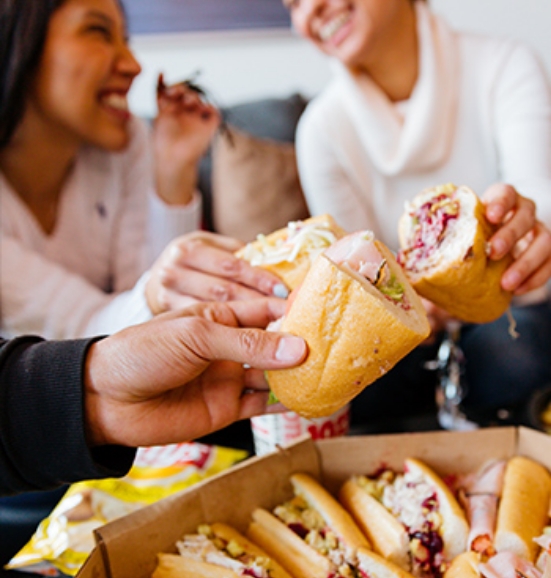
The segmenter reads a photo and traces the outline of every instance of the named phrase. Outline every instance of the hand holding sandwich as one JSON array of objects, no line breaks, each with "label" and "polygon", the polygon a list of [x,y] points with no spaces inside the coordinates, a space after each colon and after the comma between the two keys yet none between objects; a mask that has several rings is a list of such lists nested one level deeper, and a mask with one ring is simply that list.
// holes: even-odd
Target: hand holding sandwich
[{"label": "hand holding sandwich", "polygon": [[177,238],[169,244],[154,264],[145,290],[146,298],[151,311],[155,314],[188,306],[199,301],[217,301],[244,300],[270,296],[286,297],[288,292],[280,278],[272,272],[253,266],[233,254],[244,245],[236,239],[204,231],[198,231]]},{"label": "hand holding sandwich", "polygon": [[502,288],[508,291],[513,291],[517,296],[544,285],[551,276],[551,232],[536,216],[536,207],[534,202],[518,193],[512,186],[504,184],[494,184],[486,190],[481,199],[486,208],[486,219],[499,228],[489,241],[491,249],[490,259],[499,259],[511,251],[514,261],[502,276]]},{"label": "hand holding sandwich", "polygon": [[156,445],[194,439],[237,421],[265,412],[269,394],[262,370],[288,367],[300,363],[307,353],[303,339],[259,330],[279,316],[285,305],[283,301],[266,299],[246,302],[198,304],[182,312],[163,315],[139,326],[134,326],[91,345],[86,365],[84,405],[90,445],[116,444],[130,446]]}]

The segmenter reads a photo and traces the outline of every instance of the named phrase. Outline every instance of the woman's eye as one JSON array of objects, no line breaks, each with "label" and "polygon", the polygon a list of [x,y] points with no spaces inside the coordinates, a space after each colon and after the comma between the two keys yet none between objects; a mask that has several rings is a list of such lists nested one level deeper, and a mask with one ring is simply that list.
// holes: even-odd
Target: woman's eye
[{"label": "woman's eye", "polygon": [[112,38],[112,34],[110,29],[104,26],[98,25],[93,25],[89,27],[89,31],[93,33],[97,34],[110,41]]}]

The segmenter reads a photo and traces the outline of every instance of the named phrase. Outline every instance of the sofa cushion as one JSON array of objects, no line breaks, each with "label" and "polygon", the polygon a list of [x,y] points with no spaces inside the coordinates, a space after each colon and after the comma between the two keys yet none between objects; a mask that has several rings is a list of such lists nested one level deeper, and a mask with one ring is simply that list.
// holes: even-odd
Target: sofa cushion
[{"label": "sofa cushion", "polygon": [[259,138],[230,126],[229,131],[218,136],[213,146],[212,155],[212,200],[214,229],[218,232],[247,242],[255,239],[259,233],[269,233],[284,226],[291,220],[305,219],[308,215],[308,211],[299,181],[294,143]]},{"label": "sofa cushion", "polygon": [[[223,117],[228,124],[254,137],[288,143],[294,143],[296,125],[307,104],[307,100],[299,94],[293,94],[284,98],[268,98],[243,103],[221,109]],[[211,149],[204,158],[200,165],[198,186],[203,196],[204,220],[204,227],[209,230],[217,231],[214,221],[213,208],[212,175],[213,161]],[[244,169],[240,173],[240,177],[243,181],[245,173]]]}]

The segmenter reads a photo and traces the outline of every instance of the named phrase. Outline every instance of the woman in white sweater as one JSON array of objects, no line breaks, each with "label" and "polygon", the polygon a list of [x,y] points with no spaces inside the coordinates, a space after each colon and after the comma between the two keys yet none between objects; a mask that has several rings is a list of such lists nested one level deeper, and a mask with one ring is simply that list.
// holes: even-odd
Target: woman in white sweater
[{"label": "woman in white sweater", "polygon": [[196,188],[197,166],[219,124],[219,112],[183,84],[161,89],[158,97],[159,113],[152,132],[128,112],[127,95],[140,67],[128,47],[124,13],[118,0],[19,0],[1,5],[0,72],[2,80],[0,94],[0,333],[7,337],[29,332],[56,339],[106,334],[196,300],[219,300],[272,294],[279,280],[234,258],[232,252],[240,246],[237,241],[199,232],[202,204]]},{"label": "woman in white sweater", "polygon": [[[461,344],[466,355],[467,406],[493,408],[525,401],[533,390],[551,381],[551,309],[544,285],[551,274],[551,238],[548,228],[551,224],[551,96],[548,82],[538,60],[521,44],[452,31],[443,20],[431,13],[425,2],[410,0],[286,0],[295,29],[331,58],[335,73],[332,82],[307,108],[297,131],[297,154],[302,184],[312,214],[331,213],[340,225],[349,230],[369,228],[395,251],[398,247],[397,222],[406,201],[425,188],[449,182],[468,185],[483,196],[489,220],[501,226],[491,241],[491,258],[499,258],[511,250],[517,259],[502,277],[502,287],[516,293],[515,305],[533,303],[529,306],[513,308],[521,337],[513,342],[507,334],[505,318],[490,325],[463,327]],[[353,409],[353,420],[362,422],[401,405],[408,412],[420,399],[431,400],[433,384],[420,365],[436,353],[432,347],[419,350],[375,386],[368,388]],[[435,331],[441,328],[442,313],[428,305]],[[519,251],[519,240],[529,240],[527,251]],[[534,201],[537,206],[538,220],[534,216]]]}]

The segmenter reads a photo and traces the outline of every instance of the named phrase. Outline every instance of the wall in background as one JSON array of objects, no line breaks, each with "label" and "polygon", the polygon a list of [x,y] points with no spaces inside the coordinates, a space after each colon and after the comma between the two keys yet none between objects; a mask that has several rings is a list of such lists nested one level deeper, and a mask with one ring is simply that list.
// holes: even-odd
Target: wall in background
[{"label": "wall in background", "polygon": [[[143,67],[142,75],[136,80],[130,96],[132,109],[139,115],[153,115],[155,110],[154,90],[158,73],[163,71],[168,82],[181,80],[199,70],[201,74],[197,81],[209,89],[217,103],[224,105],[271,96],[284,96],[297,91],[309,97],[321,90],[331,76],[327,60],[307,43],[299,38],[288,28],[277,29],[152,35],[138,34],[132,37],[132,46]],[[429,0],[433,9],[444,16],[456,28],[517,38],[526,42],[537,51],[551,73],[551,36],[548,31],[551,20],[551,2],[547,0]]]}]

